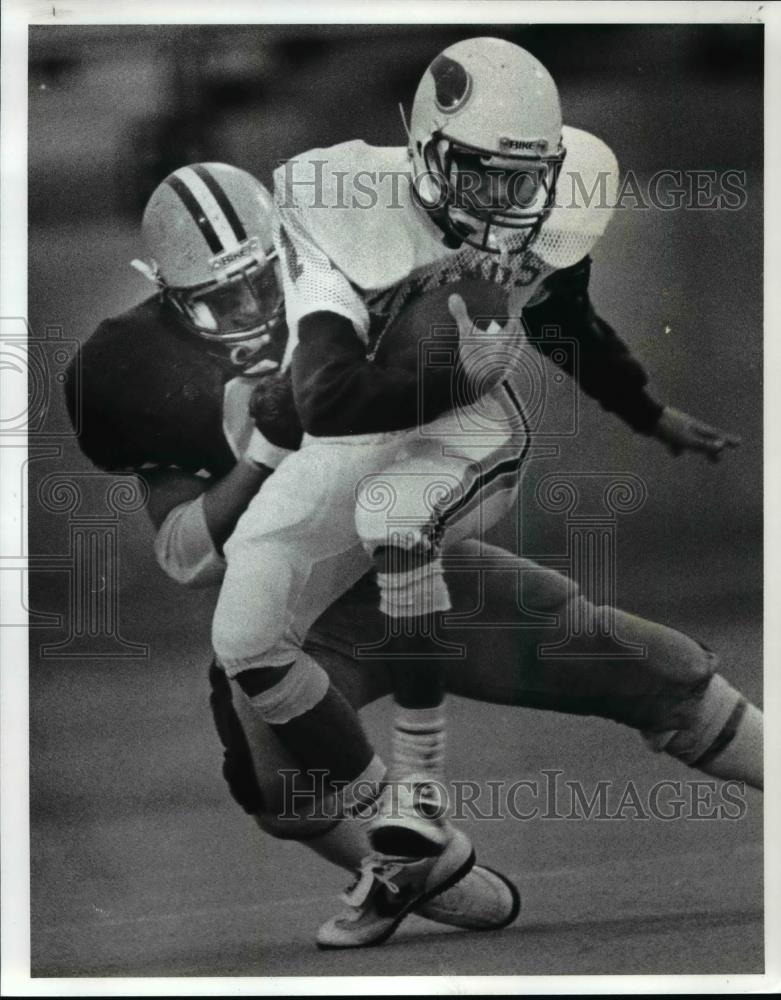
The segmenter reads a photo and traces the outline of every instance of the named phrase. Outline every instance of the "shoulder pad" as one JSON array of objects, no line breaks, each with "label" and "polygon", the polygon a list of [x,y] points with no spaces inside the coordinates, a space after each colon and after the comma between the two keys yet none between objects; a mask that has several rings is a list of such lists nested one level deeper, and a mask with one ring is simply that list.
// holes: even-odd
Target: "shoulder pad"
[{"label": "shoulder pad", "polygon": [[[223,385],[231,375],[219,359],[209,354],[204,343],[181,329],[173,312],[157,297],[113,319],[104,321],[82,348],[75,364],[80,364],[80,379],[66,379],[66,397],[72,421],[79,407],[81,432],[79,442],[82,451],[97,465],[110,470],[135,469],[150,465],[176,466],[194,472],[204,469],[222,475],[234,462],[222,430]],[[74,386],[81,386],[77,399]]]},{"label": "shoulder pad", "polygon": [[563,142],[567,154],[558,179],[555,206],[542,228],[534,247],[535,253],[547,263],[557,268],[570,267],[589,253],[605,230],[615,207],[619,175],[616,158],[608,146],[601,140],[585,131],[565,126],[563,130]]},{"label": "shoulder pad", "polygon": [[389,287],[407,276],[415,269],[446,255],[439,232],[432,235],[426,221],[412,204],[410,188],[410,166],[405,147],[372,147],[361,141],[352,141],[325,149],[314,149],[277,168],[274,174],[276,203],[283,223],[287,212],[291,212],[310,238],[357,288],[365,291]]}]

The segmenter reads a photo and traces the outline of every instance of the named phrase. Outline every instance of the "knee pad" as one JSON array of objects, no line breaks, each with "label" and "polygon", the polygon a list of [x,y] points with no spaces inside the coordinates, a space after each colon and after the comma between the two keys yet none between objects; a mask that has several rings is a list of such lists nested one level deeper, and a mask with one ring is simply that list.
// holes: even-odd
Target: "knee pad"
[{"label": "knee pad", "polygon": [[223,749],[223,760],[222,771],[232,797],[247,814],[257,815],[264,807],[264,799],[253,764],[246,736],[234,706],[228,678],[214,662],[210,667],[209,678],[211,687],[210,704],[213,718]]},{"label": "knee pad", "polygon": [[409,561],[420,563],[435,557],[439,551],[439,537],[434,527],[433,519],[429,522],[424,517],[412,519],[409,523],[395,524],[388,519],[385,512],[367,511],[358,504],[355,520],[357,533],[365,550],[380,570],[387,563],[392,552],[407,553]]},{"label": "knee pad", "polygon": [[270,725],[282,725],[314,708],[325,696],[330,684],[327,673],[309,656],[301,651],[294,662],[282,672],[274,669],[274,681],[269,685],[264,682],[267,669],[261,668],[240,671],[235,674],[236,680],[262,719]]},{"label": "knee pad", "polygon": [[226,628],[223,618],[216,612],[213,622],[212,635],[212,645],[216,658],[228,677],[234,677],[240,672],[248,669],[281,666],[290,663],[292,658],[289,650],[283,651],[279,649],[284,637],[284,628],[280,623],[281,619],[275,615],[273,620],[264,620],[262,615],[254,616],[251,630],[242,626]]}]

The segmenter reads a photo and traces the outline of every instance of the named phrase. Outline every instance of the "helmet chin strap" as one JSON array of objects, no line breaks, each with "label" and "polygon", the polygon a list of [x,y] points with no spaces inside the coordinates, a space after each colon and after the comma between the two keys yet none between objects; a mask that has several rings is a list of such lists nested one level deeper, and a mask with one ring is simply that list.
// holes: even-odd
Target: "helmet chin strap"
[{"label": "helmet chin strap", "polygon": [[[255,376],[270,373],[279,369],[279,364],[271,359],[265,359],[254,365],[251,365],[247,368],[243,370],[242,374],[246,376]],[[240,362],[233,362],[239,365]]]}]

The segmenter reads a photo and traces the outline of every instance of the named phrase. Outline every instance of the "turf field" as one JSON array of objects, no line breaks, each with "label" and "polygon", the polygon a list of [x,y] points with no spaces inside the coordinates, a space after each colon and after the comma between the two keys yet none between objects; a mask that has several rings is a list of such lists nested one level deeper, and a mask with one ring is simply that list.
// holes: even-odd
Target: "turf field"
[{"label": "turf field", "polygon": [[[332,913],[345,878],[300,848],[263,837],[229,798],[219,773],[219,749],[207,706],[208,623],[214,594],[184,592],[158,572],[150,555],[152,532],[142,511],[119,521],[119,630],[125,641],[148,645],[148,656],[137,659],[40,660],[36,644],[56,642],[66,634],[54,627],[34,631],[31,676],[32,962],[36,976],[316,975],[371,974],[700,973],[758,972],[763,968],[761,797],[749,791],[744,816],[739,820],[651,819],[577,820],[541,819],[466,822],[483,861],[513,876],[523,892],[523,911],[515,926],[490,936],[451,931],[413,917],[384,948],[346,954],[317,952],[311,940],[318,923]],[[750,440],[720,468],[658,456],[652,443],[633,438],[592,407],[583,411],[590,428],[588,455],[566,444],[561,467],[588,467],[599,453],[599,431],[608,443],[602,468],[646,470],[653,464],[650,501],[618,539],[618,590],[624,606],[683,628],[720,652],[725,675],[754,699],[761,699],[761,602],[758,536],[749,519],[738,521],[730,537],[713,533],[700,500],[693,513],[686,499],[711,489],[713,519],[719,523],[731,510],[728,493],[752,478],[758,441]],[[651,755],[636,734],[607,722],[450,701],[450,776],[482,782],[542,777],[541,770],[561,769],[561,780],[580,781],[589,795],[599,780],[612,781],[617,796],[631,778],[643,799],[656,782],[698,777],[667,757]],[[106,281],[96,303],[92,283],[65,266],[73,233],[33,233],[33,246],[45,246],[55,262],[55,278],[74,277],[63,329],[77,336],[137,295],[134,274],[121,268],[135,251],[133,232],[97,233]],[[67,518],[38,508],[31,520],[31,552],[67,552]],[[31,606],[41,612],[67,607],[67,577],[49,570],[33,577]],[[55,469],[88,470],[69,441],[60,460],[40,461],[34,484]],[[387,744],[387,703],[378,703],[365,713],[380,748]],[[59,286],[42,273],[33,290],[51,304]],[[532,524],[531,546],[556,541],[556,531]],[[681,503],[680,532],[665,513]],[[714,404],[706,415],[719,420],[721,407]],[[41,322],[54,321],[53,303]]]}]

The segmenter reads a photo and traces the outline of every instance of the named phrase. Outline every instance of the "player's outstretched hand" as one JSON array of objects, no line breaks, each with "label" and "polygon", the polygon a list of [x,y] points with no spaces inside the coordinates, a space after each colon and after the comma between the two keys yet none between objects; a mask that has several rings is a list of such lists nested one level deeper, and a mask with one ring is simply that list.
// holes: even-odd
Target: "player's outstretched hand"
[{"label": "player's outstretched hand", "polygon": [[654,436],[668,447],[671,453],[677,457],[685,451],[693,451],[703,453],[713,462],[718,461],[725,450],[737,447],[742,442],[740,437],[711,426],[683,412],[671,407],[665,407],[653,432]]},{"label": "player's outstretched hand", "polygon": [[502,327],[495,321],[484,331],[470,318],[465,302],[459,294],[452,294],[448,300],[448,308],[457,325],[459,337],[459,357],[461,365],[468,378],[478,383],[482,391],[489,391],[517,362],[518,355],[524,348],[525,343],[523,326],[519,318],[513,316]]}]

